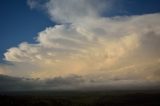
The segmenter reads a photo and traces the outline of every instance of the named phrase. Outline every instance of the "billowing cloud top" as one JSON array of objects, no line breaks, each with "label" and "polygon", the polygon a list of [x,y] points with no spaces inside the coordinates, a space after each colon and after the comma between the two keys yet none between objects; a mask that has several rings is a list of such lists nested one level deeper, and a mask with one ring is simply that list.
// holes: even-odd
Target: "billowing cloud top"
[{"label": "billowing cloud top", "polygon": [[0,67],[0,72],[5,72],[1,70],[7,69],[6,74],[17,76],[19,75],[21,76],[37,78],[49,78],[61,76],[68,76],[73,74],[76,75],[83,76],[84,79],[92,80],[98,82],[104,82],[109,80],[120,81],[118,80],[131,82],[138,81],[148,81],[159,82],[160,78],[160,47],[159,49],[160,41],[160,13],[142,15],[136,16],[119,16],[110,18],[106,17],[101,17],[102,10],[109,8],[110,1],[108,0],[107,1],[103,0],[99,4],[98,0],[49,0],[42,3],[41,0],[35,1],[37,0],[28,0],[28,3],[32,8],[43,7],[47,12],[50,16],[52,20],[56,21],[63,24],[47,28],[43,31],[38,34],[36,44],[30,44],[26,42],[22,42],[18,47],[13,47],[9,49],[5,54],[5,60],[13,63],[14,65],[11,66],[7,65]]}]

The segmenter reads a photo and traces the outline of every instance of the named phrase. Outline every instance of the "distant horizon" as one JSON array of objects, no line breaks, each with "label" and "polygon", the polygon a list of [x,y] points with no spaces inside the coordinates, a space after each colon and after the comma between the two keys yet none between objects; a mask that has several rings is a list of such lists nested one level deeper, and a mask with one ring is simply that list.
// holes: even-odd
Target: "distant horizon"
[{"label": "distant horizon", "polygon": [[19,77],[13,77],[4,75],[0,75],[1,86],[0,87],[0,93],[11,92],[25,92],[32,91],[30,92],[43,91],[52,91],[56,92],[61,91],[80,91],[84,92],[95,91],[120,91],[130,91],[139,90],[148,91],[152,90],[159,91],[160,89],[160,87],[158,83],[154,83],[150,82],[151,83],[137,82],[138,83],[134,82],[125,82],[119,81],[120,83],[113,81],[112,82],[108,81],[105,83],[96,82],[88,81],[84,81],[84,80],[79,78],[79,79],[73,77],[69,77],[72,79],[72,83],[71,81],[66,81],[70,78],[60,78],[60,77],[45,79],[38,79]]}]

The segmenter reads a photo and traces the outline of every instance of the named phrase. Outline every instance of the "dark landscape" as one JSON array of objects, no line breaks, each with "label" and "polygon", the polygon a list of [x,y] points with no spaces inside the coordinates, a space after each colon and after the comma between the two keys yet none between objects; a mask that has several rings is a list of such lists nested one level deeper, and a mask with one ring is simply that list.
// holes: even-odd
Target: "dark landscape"
[{"label": "dark landscape", "polygon": [[158,90],[127,90],[129,91],[124,90],[114,91],[38,91],[18,92],[4,92],[0,94],[0,106],[160,106],[160,91]]}]

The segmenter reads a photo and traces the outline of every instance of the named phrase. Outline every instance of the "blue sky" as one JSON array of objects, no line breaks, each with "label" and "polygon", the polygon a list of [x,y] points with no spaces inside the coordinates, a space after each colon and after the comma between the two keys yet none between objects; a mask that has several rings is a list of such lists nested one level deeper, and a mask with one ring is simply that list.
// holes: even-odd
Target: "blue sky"
[{"label": "blue sky", "polygon": [[16,46],[23,41],[31,42],[32,44],[35,40],[34,39],[35,36],[36,38],[37,33],[45,29],[46,27],[54,25],[54,23],[50,21],[47,15],[42,13],[39,11],[31,10],[27,4],[26,0],[1,0],[0,7],[0,15],[1,13],[0,20],[0,57],[0,61],[2,61],[4,51],[5,53],[7,49],[13,46]]},{"label": "blue sky", "polygon": [[[3,55],[3,54],[8,48],[16,46],[22,42],[24,41],[32,43],[34,43],[34,37],[36,37],[38,32],[42,31],[43,30],[47,27],[49,26],[53,26],[54,24],[45,13],[39,10],[31,10],[27,4],[27,1],[25,0],[1,0],[0,7],[0,15],[1,13],[0,20],[0,59],[1,63],[4,56]],[[127,15],[136,15],[149,13],[153,13],[160,12],[160,1],[158,0],[121,0],[121,2],[119,2],[114,6],[113,7],[110,12],[106,14],[106,13],[103,15],[108,16]]]},{"label": "blue sky", "polygon": [[155,13],[160,11],[160,1],[158,0],[114,0],[117,1],[121,1],[117,3],[113,9],[113,10],[108,14],[112,16],[113,14],[113,16],[122,15],[138,15],[150,13]]}]

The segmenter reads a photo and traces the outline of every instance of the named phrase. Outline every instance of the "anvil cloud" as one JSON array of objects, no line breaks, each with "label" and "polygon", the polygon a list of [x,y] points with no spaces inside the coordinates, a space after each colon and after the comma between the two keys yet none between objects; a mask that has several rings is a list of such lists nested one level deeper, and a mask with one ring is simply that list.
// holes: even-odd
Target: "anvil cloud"
[{"label": "anvil cloud", "polygon": [[133,16],[103,17],[101,14],[105,8],[106,9],[112,8],[110,0],[106,1],[102,0],[99,4],[98,0],[49,0],[45,2],[38,1],[34,0],[28,0],[28,3],[32,9],[37,8],[42,8],[49,14],[50,18],[60,24],[55,26],[46,28],[45,30],[38,33],[35,44],[31,44],[26,42],[22,42],[18,47],[11,47],[5,54],[5,60],[10,62],[14,65],[6,65],[1,68],[0,67],[0,72],[4,72],[4,67],[8,70],[8,75],[20,76],[36,78],[52,78],[60,76],[63,77],[71,75],[75,75],[82,76],[87,79],[92,79],[93,81],[104,82],[109,80],[116,81],[122,80],[134,82],[133,80],[138,81],[148,81],[159,82],[160,78],[160,20],[160,13],[148,14]]}]

